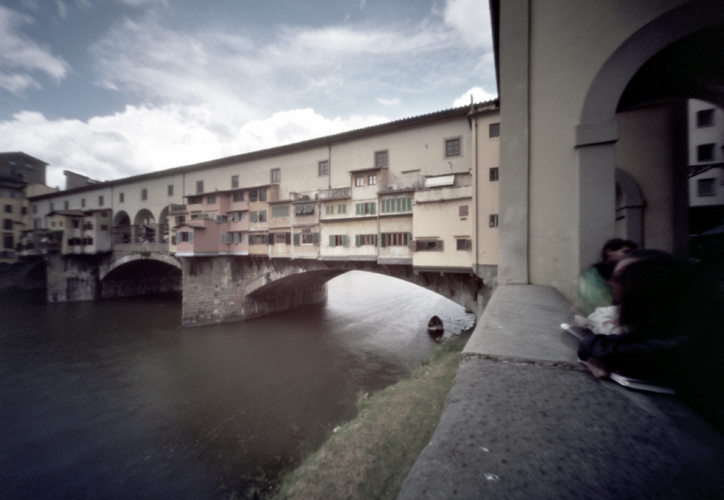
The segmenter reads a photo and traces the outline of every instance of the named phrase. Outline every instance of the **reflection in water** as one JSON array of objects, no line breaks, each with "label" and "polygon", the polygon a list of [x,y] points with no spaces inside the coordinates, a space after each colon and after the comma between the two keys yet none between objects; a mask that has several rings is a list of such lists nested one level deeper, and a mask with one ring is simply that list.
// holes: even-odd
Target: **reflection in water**
[{"label": "reflection in water", "polygon": [[357,394],[379,390],[402,377],[426,356],[433,343],[425,331],[428,318],[435,313],[457,332],[474,321],[459,305],[406,282],[354,271],[330,281],[328,302],[241,323],[181,329],[179,296],[144,297],[100,302],[45,305],[40,296],[26,293],[3,293],[0,302],[3,325],[0,335],[0,480],[3,498],[223,498],[235,493],[240,496],[265,488],[306,453],[318,447],[340,422],[354,418]]}]

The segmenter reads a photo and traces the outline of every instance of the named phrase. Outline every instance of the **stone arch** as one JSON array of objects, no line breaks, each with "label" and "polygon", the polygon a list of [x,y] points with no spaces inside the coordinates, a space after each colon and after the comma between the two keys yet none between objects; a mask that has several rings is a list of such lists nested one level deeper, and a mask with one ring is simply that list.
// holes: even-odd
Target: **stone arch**
[{"label": "stone arch", "polygon": [[119,244],[130,243],[131,239],[131,221],[129,216],[125,211],[121,210],[114,214],[112,226],[113,226],[113,244]]},{"label": "stone arch", "polygon": [[168,243],[169,234],[169,223],[168,221],[169,207],[167,204],[160,213],[158,220],[157,227],[157,238],[158,242]]},{"label": "stone arch", "polygon": [[133,239],[134,242],[156,242],[157,232],[157,223],[153,213],[149,210],[144,208],[139,210],[134,218],[133,227],[135,233]]},{"label": "stone arch", "polygon": [[[578,264],[579,269],[596,260],[602,235],[615,235],[616,192],[613,188],[616,184],[614,145],[619,138],[616,117],[625,90],[636,74],[649,60],[669,46],[696,32],[724,23],[724,10],[718,0],[700,0],[684,4],[658,17],[640,29],[621,44],[600,68],[586,94],[576,132],[578,183]],[[600,189],[610,185],[613,189]],[[696,93],[692,91],[690,96],[694,97]]]},{"label": "stone arch", "polygon": [[99,280],[101,281],[112,271],[122,266],[135,261],[145,261],[152,260],[175,267],[180,271],[182,270],[181,263],[174,257],[170,255],[156,252],[152,252],[150,253],[135,253],[125,255],[111,262],[106,266],[102,266],[99,270]]}]

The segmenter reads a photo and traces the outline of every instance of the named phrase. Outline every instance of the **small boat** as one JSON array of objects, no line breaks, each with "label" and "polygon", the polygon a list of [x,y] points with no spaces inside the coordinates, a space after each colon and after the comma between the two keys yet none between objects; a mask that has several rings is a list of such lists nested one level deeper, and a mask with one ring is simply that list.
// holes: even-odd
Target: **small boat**
[{"label": "small boat", "polygon": [[428,333],[432,336],[437,338],[442,336],[444,332],[443,321],[439,317],[435,315],[429,320],[428,325]]}]

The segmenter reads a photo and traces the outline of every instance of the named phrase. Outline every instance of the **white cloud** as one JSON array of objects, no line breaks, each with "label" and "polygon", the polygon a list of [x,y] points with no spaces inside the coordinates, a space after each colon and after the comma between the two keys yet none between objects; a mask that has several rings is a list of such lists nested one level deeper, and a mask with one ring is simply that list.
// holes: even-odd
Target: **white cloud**
[{"label": "white cloud", "polygon": [[461,96],[454,100],[453,107],[458,107],[462,106],[469,105],[471,100],[471,95],[472,95],[474,102],[484,102],[493,99],[497,98],[497,94],[488,92],[481,87],[474,87],[465,92]]},{"label": "white cloud", "polygon": [[391,106],[398,105],[401,101],[397,98],[388,99],[382,98],[377,98],[376,101],[383,105],[387,106]]},{"label": "white cloud", "polygon": [[156,108],[128,106],[123,112],[108,116],[95,117],[86,122],[66,119],[49,120],[40,113],[32,112],[17,113],[11,120],[0,122],[0,150],[24,151],[49,163],[47,181],[50,186],[64,186],[63,170],[68,169],[99,180],[110,180],[168,168],[190,164],[328,135],[385,122],[387,118],[376,116],[356,116],[328,119],[307,108],[277,113],[268,118],[239,125],[233,132],[217,130],[213,123],[213,115],[206,107],[170,105]]},{"label": "white cloud", "polygon": [[17,94],[29,88],[39,88],[41,84],[31,75],[38,72],[43,73],[57,80],[64,78],[69,70],[69,65],[61,58],[52,55],[48,48],[37,43],[20,32],[22,26],[33,22],[33,18],[18,13],[0,5],[0,87]]},{"label": "white cloud", "polygon": [[444,13],[445,23],[451,26],[459,32],[471,47],[492,48],[492,35],[488,3],[478,0],[448,0]]}]

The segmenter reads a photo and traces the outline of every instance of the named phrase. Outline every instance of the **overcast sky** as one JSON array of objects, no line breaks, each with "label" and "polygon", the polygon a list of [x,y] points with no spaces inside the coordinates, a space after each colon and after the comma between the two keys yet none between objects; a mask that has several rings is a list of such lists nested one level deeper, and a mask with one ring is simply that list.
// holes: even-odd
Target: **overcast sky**
[{"label": "overcast sky", "polygon": [[497,96],[487,0],[167,0],[0,0],[0,151],[22,151],[49,163],[47,183],[64,188],[64,168],[101,180],[109,180],[266,148],[468,104],[472,93],[477,103]]}]

